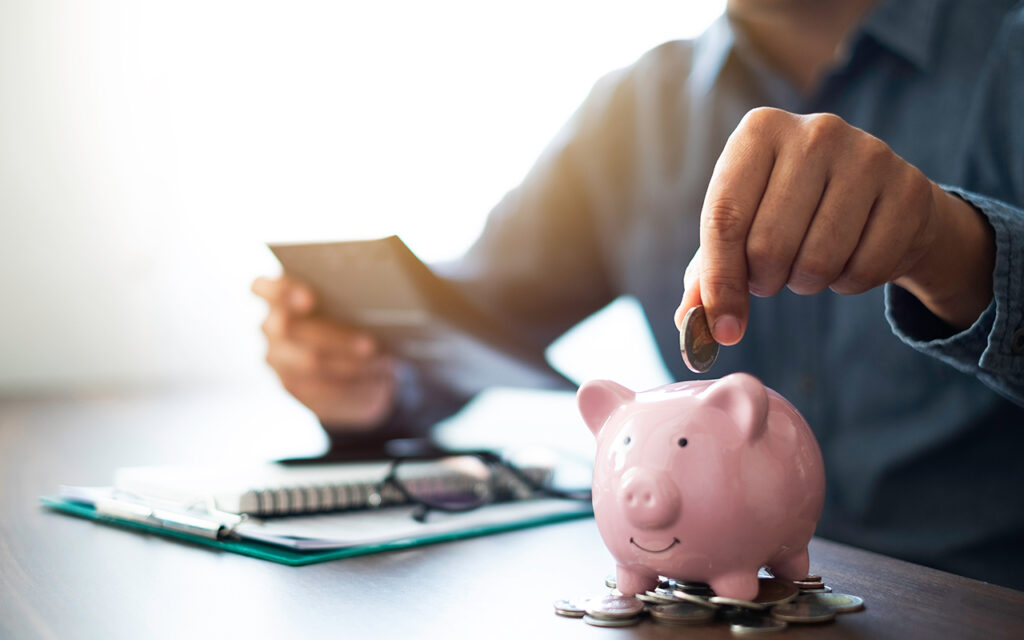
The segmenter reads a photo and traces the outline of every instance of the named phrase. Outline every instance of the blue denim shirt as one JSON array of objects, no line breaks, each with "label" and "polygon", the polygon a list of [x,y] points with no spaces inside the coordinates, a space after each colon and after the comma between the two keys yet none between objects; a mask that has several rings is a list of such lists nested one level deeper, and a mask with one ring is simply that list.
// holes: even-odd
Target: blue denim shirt
[{"label": "blue denim shirt", "polygon": [[[954,332],[905,291],[892,285],[855,296],[782,294],[752,301],[749,328],[740,345],[724,348],[711,376],[748,371],[794,402],[819,438],[826,465],[827,495],[818,535],[971,576],[1024,589],[1024,240],[1024,3],[994,0],[883,0],[862,24],[842,60],[812,96],[800,96],[752,50],[724,16],[697,40],[666,43],[601,81],[523,181],[493,211],[481,239],[447,274],[479,305],[519,329],[540,348],[619,295],[634,295],[642,304],[668,368],[678,380],[694,377],[682,366],[672,314],[681,297],[683,270],[697,246],[699,213],[712,168],[729,134],[749,109],[765,105],[802,113],[830,112],[886,141],[899,155],[984,213],[995,232],[996,256],[993,303],[967,331]],[[457,409],[461,402],[422,371],[405,387],[395,420],[406,426],[431,422]]]}]

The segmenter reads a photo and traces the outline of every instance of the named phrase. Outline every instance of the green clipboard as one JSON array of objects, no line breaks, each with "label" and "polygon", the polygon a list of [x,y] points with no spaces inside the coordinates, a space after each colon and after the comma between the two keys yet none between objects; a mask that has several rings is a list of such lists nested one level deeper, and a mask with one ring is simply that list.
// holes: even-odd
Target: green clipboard
[{"label": "green clipboard", "polygon": [[468,528],[453,532],[399,540],[383,543],[326,550],[299,551],[254,541],[223,539],[213,540],[176,531],[101,515],[91,506],[67,500],[54,496],[41,496],[40,501],[43,506],[55,511],[122,528],[144,532],[196,545],[230,552],[292,566],[300,566],[346,558],[409,548],[555,523],[592,516],[592,510],[571,511],[498,524]]}]

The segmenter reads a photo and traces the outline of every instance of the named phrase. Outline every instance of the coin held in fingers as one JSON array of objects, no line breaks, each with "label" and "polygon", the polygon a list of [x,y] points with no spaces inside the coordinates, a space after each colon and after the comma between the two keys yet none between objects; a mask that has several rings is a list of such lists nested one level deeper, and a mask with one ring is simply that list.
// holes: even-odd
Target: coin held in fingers
[{"label": "coin held in fingers", "polygon": [[680,327],[680,345],[682,358],[687,367],[695,373],[703,373],[709,370],[717,359],[720,347],[713,337],[709,327],[703,305],[699,305],[692,308],[685,314]]}]

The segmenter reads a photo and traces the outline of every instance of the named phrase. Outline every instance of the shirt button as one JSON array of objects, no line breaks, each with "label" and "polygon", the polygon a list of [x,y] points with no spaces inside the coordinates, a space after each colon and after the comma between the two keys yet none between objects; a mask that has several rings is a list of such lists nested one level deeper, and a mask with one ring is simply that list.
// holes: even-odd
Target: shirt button
[{"label": "shirt button", "polygon": [[1024,354],[1024,328],[1019,328],[1014,333],[1012,338],[1011,349],[1012,353],[1016,355],[1020,355]]}]

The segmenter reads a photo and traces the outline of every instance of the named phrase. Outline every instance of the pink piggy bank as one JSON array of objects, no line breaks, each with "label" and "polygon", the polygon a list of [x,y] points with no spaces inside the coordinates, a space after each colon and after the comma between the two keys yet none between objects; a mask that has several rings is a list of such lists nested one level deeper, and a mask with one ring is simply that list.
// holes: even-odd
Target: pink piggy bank
[{"label": "pink piggy bank", "polygon": [[659,576],[709,583],[718,596],[752,601],[758,593],[758,569],[767,565],[777,577],[793,580],[806,577],[809,567],[808,546],[824,503],[824,469],[820,449],[807,423],[790,403],[749,374],[736,373],[715,381],[681,382],[638,394],[611,381],[589,381],[578,390],[578,408],[597,441],[592,502],[600,534],[617,563],[617,587],[626,596],[655,588]]}]

